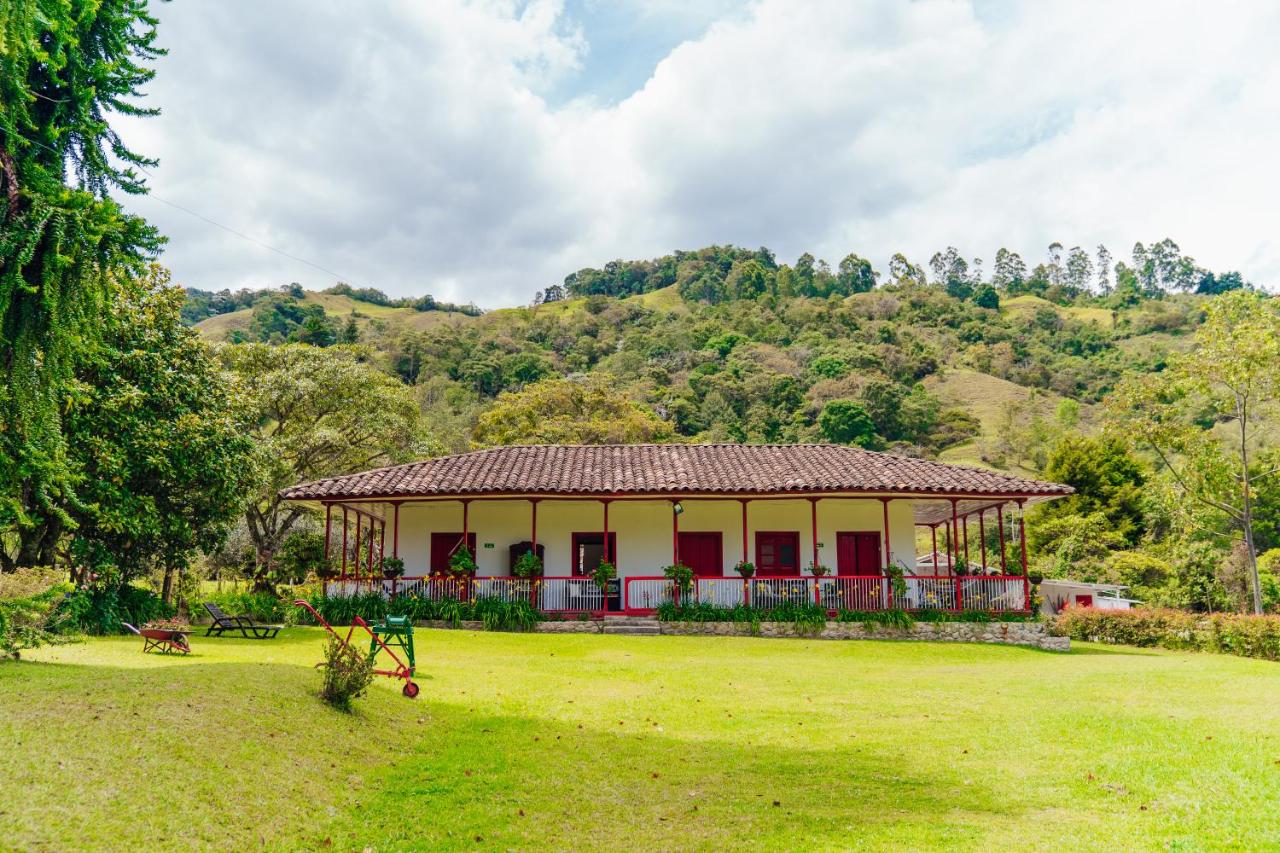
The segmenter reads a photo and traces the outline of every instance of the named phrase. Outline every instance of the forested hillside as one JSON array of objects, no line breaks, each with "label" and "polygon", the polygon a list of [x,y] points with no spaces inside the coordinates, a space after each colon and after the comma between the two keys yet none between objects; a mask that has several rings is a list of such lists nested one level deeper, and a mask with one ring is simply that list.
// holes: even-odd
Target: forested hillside
[{"label": "forested hillside", "polygon": [[[1199,609],[1280,607],[1280,477],[1280,454],[1271,449],[1280,371],[1280,310],[1236,273],[1207,271],[1167,239],[1116,261],[1103,246],[1091,253],[1054,244],[1034,266],[1002,248],[990,268],[949,248],[920,265],[898,254],[883,274],[854,253],[832,266],[807,254],[786,265],[766,249],[717,247],[576,271],[522,307],[483,312],[443,305],[427,312],[369,291],[300,292],[295,286],[259,296],[251,307],[200,320],[195,326],[209,339],[234,342],[220,356],[251,389],[291,388],[320,408],[296,438],[299,447],[270,453],[303,461],[279,470],[279,484],[425,454],[531,442],[833,442],[1001,469],[1070,483],[1078,494],[1036,511],[1028,543],[1037,569],[1050,575],[1124,583],[1142,600]],[[340,418],[350,431],[382,430],[377,442],[350,440],[319,466],[311,449]],[[289,540],[290,522],[254,533],[240,560]],[[379,401],[361,399],[372,370],[398,381]],[[331,394],[313,381],[320,369],[349,377],[351,391]],[[269,488],[252,514],[280,517]],[[274,425],[280,405],[268,397],[259,423]],[[411,421],[400,400],[417,402],[416,426]],[[272,357],[273,344],[288,344],[288,356]]]},{"label": "forested hillside", "polygon": [[[212,340],[369,344],[389,370],[416,387],[434,435],[444,449],[515,441],[588,439],[596,434],[625,439],[756,442],[835,441],[1033,473],[1042,468],[1055,428],[1091,423],[1094,407],[1125,373],[1158,370],[1168,352],[1182,347],[1199,320],[1204,294],[1243,286],[1238,275],[1203,271],[1169,240],[1148,249],[1137,245],[1129,262],[1113,265],[1105,248],[1096,257],[1054,245],[1043,263],[1031,268],[1017,255],[1001,249],[989,277],[980,259],[965,259],[954,248],[937,254],[925,268],[896,255],[886,276],[852,253],[832,267],[806,253],[793,264],[780,264],[769,250],[716,247],[576,272],[536,295],[531,306],[481,313],[424,299],[393,302],[380,293],[339,286],[318,294],[293,286],[255,295],[251,306],[202,318],[196,326]],[[579,413],[573,387],[539,380],[565,377],[644,407],[628,433],[609,406]],[[185,318],[191,321],[248,297],[190,292]],[[543,413],[540,425],[511,418],[508,407]],[[561,425],[549,414],[568,405],[577,426]]]}]

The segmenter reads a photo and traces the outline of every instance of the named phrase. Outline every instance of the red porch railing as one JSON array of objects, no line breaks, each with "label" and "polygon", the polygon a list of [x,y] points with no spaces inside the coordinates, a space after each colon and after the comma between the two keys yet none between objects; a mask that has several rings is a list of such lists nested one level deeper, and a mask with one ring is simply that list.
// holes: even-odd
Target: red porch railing
[{"label": "red porch railing", "polygon": [[[727,608],[741,604],[767,610],[785,603],[815,603],[829,611],[921,610],[1011,612],[1028,610],[1029,584],[1023,576],[905,576],[905,594],[895,596],[888,576],[836,576],[816,578],[811,576],[762,576],[745,579],[730,577],[696,577],[688,600]],[[433,600],[491,598],[507,601],[528,600],[536,609],[552,613],[602,612],[606,605],[605,595],[590,577],[547,577],[531,579],[502,576],[482,576],[473,578],[435,577],[407,577],[394,580],[372,579],[339,579],[326,583],[326,594],[342,596],[376,591],[384,595],[412,595]],[[629,614],[653,613],[661,604],[680,601],[674,582],[660,575],[623,578],[621,608]]]}]

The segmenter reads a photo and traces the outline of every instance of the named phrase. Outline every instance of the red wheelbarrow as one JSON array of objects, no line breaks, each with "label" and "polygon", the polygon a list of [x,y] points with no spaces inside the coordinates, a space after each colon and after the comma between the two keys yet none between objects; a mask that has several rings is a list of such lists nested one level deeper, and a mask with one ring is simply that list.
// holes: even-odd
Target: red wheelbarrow
[{"label": "red wheelbarrow", "polygon": [[421,689],[412,679],[414,667],[405,663],[361,617],[355,616],[352,624],[344,637],[324,620],[316,610],[305,600],[295,600],[295,605],[306,609],[325,630],[339,640],[343,647],[351,648],[351,640],[356,628],[360,628],[372,638],[375,655],[379,650],[385,651],[395,665],[395,669],[374,669],[375,674],[405,681],[402,690],[403,695],[409,698],[415,698]]}]

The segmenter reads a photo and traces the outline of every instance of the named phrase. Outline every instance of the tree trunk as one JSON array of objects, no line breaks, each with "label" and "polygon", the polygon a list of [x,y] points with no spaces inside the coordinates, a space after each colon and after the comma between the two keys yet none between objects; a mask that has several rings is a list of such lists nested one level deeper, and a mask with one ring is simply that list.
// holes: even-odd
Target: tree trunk
[{"label": "tree trunk", "polygon": [[1263,606],[1253,529],[1251,489],[1247,440],[1248,412],[1248,399],[1237,393],[1237,411],[1240,428],[1240,436],[1242,507],[1241,519],[1247,553],[1252,595],[1253,612],[1257,615],[1263,614]]},{"label": "tree trunk", "polygon": [[172,599],[174,588],[175,569],[171,566],[166,566],[164,572],[161,595],[162,601],[166,604],[172,604]]}]

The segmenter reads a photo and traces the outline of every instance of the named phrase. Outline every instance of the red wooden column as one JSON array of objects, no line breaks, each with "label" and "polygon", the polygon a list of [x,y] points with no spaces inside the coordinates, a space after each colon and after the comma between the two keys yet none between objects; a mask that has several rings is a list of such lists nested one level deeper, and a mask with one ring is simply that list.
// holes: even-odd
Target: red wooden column
[{"label": "red wooden column", "polygon": [[354,511],[355,519],[355,540],[352,552],[352,561],[356,579],[361,576],[360,567],[361,539],[362,534],[361,515],[358,510]]},{"label": "red wooden column", "polygon": [[398,535],[400,507],[400,502],[396,501],[393,505],[393,545],[392,543],[393,557],[398,557]]},{"label": "red wooden column", "polygon": [[342,559],[341,576],[344,580],[347,574],[348,552],[348,535],[349,525],[347,508],[344,505],[343,510],[342,552]]},{"label": "red wooden column", "polygon": [[471,553],[469,545],[469,506],[470,500],[462,499],[463,530],[461,547],[467,551],[474,561],[475,555]]},{"label": "red wooden column", "polygon": [[330,546],[332,519],[332,508],[331,504],[325,504],[325,510],[324,559],[327,563],[330,553]]},{"label": "red wooden column", "polygon": [[680,514],[676,508],[680,502],[677,500],[671,500],[672,510],[672,530],[673,552],[673,565],[679,565],[679,547],[678,543],[679,529],[678,519]]},{"label": "red wooden column", "polygon": [[891,556],[890,533],[889,506],[890,498],[881,498],[883,513],[884,558],[884,567],[886,571],[892,567]]},{"label": "red wooden column", "polygon": [[1017,502],[1019,513],[1019,537],[1022,573],[1024,577],[1027,575],[1027,551],[1025,535],[1025,517],[1024,500],[1020,499]]},{"label": "red wooden column", "polygon": [[537,512],[539,500],[535,498],[530,500],[531,508],[531,544],[532,550],[535,556],[537,555]]},{"label": "red wooden column", "polygon": [[997,506],[998,517],[998,535],[1000,546],[1000,554],[1002,575],[1007,575],[1007,567],[1006,548],[1004,526],[1004,504],[1002,503]]},{"label": "red wooden column", "polygon": [[[530,498],[531,516],[531,553],[537,558],[537,511],[539,499],[535,498]],[[530,585],[530,603],[536,610],[538,606],[540,580],[534,578]],[[545,565],[542,570],[545,574]]]},{"label": "red wooden column", "polygon": [[811,506],[811,523],[812,565],[816,567],[820,563],[819,554],[817,527],[817,506],[818,498],[810,497],[809,499]]},{"label": "red wooden column", "polygon": [[981,556],[983,567],[985,572],[987,561],[987,553],[985,537],[985,508],[979,511],[979,532],[981,547]]},{"label": "red wooden column", "polygon": [[[951,501],[952,511],[952,528],[953,534],[952,547],[955,552],[956,561],[959,559],[959,543],[958,538],[959,530],[958,507],[958,499],[952,497]],[[961,595],[962,597],[961,582],[957,576],[955,579],[955,603],[956,609],[962,609]]]},{"label": "red wooden column", "polygon": [[610,500],[605,499],[601,501],[603,508],[603,545],[604,561],[613,563],[609,540],[609,512]]}]

